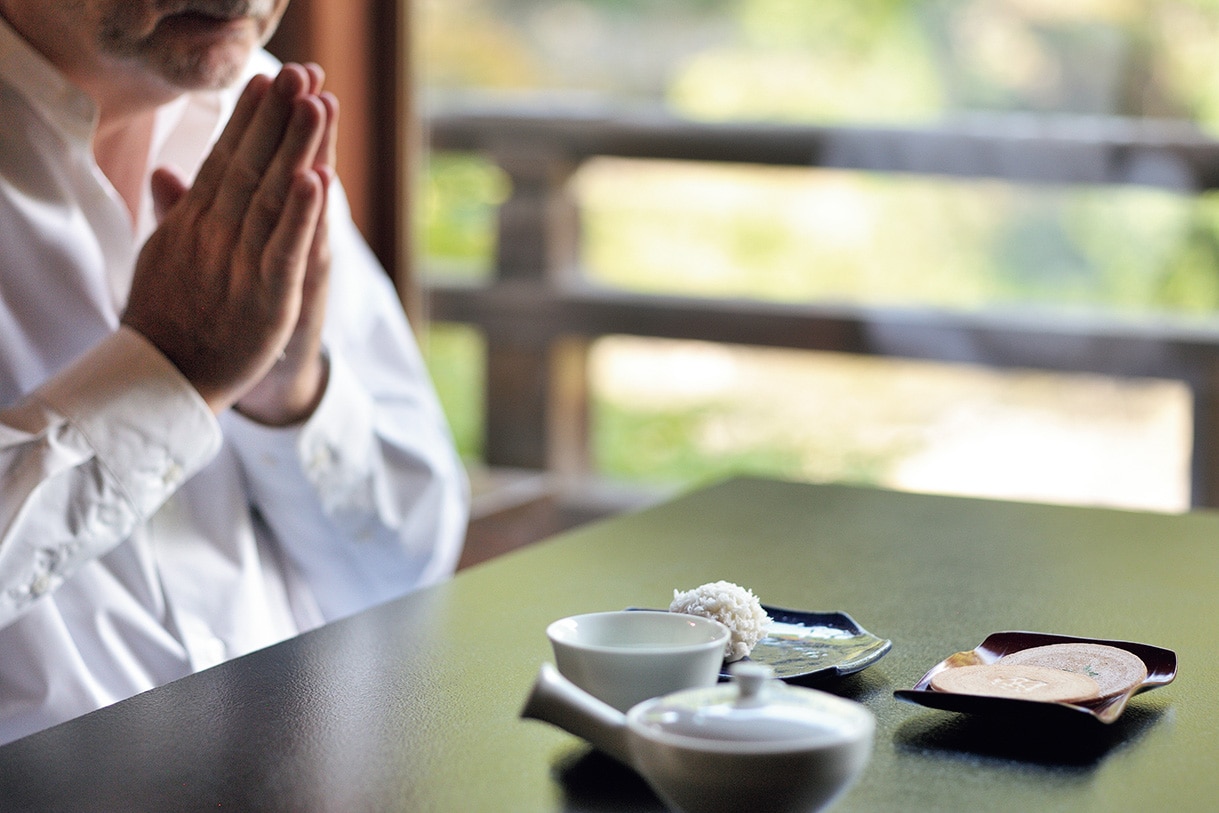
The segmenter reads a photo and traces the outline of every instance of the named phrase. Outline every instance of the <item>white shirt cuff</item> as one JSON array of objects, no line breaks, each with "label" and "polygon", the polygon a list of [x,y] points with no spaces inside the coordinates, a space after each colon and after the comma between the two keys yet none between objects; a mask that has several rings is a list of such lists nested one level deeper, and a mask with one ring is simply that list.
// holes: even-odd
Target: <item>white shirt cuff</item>
[{"label": "white shirt cuff", "polygon": [[242,455],[262,465],[247,468],[247,474],[259,483],[257,492],[279,499],[297,500],[302,475],[310,488],[321,497],[324,510],[329,513],[346,508],[365,510],[371,507],[363,495],[372,471],[376,440],[374,425],[375,408],[370,396],[340,355],[331,354],[326,391],[314,412],[304,423],[290,427],[265,426],[234,412],[232,422],[226,425]]},{"label": "white shirt cuff", "polygon": [[176,488],[213,458],[223,442],[219,425],[204,400],[176,367],[141,334],[126,327],[122,327],[39,388],[33,396],[69,420],[88,442],[102,465],[114,476],[138,513],[149,517]]}]

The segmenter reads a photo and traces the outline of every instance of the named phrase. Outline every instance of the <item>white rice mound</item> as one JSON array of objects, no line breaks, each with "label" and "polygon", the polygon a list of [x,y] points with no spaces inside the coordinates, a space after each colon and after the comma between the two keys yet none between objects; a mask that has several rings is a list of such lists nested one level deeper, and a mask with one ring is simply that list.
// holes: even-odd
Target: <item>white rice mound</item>
[{"label": "white rice mound", "polygon": [[771,620],[762,607],[758,598],[749,590],[727,581],[716,581],[685,592],[676,590],[669,611],[702,616],[716,620],[725,625],[732,633],[726,648],[725,660],[731,662],[747,657],[757,642],[762,639]]}]

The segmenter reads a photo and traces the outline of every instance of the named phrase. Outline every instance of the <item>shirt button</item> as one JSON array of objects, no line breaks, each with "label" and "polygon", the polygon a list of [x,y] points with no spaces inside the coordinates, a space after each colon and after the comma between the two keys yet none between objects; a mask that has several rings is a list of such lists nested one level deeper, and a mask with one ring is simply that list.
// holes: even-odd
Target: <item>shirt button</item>
[{"label": "shirt button", "polygon": [[200,642],[199,647],[199,653],[203,664],[209,667],[221,663],[226,659],[227,649],[224,643],[220,640],[216,638],[211,638]]},{"label": "shirt button", "polygon": [[162,480],[164,484],[169,487],[177,485],[181,480],[183,473],[182,468],[175,462],[171,461],[162,474]]},{"label": "shirt button", "polygon": [[32,581],[29,590],[30,595],[37,597],[46,593],[51,588],[51,578],[46,574],[41,574]]},{"label": "shirt button", "polygon": [[319,446],[314,449],[310,458],[309,467],[312,472],[316,474],[324,471],[328,468],[333,465],[334,455],[330,448],[325,446]]}]

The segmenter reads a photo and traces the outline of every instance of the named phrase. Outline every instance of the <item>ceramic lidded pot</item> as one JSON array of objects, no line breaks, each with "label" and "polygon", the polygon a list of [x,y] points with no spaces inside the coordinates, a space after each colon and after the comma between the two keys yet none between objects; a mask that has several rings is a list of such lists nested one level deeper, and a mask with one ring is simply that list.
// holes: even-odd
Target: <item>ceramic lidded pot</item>
[{"label": "ceramic lidded pot", "polygon": [[870,756],[875,725],[873,714],[858,703],[816,690],[789,686],[773,679],[770,668],[749,661],[733,665],[734,683],[686,690],[639,703],[624,715],[572,685],[550,667],[544,666],[522,716],[545,720],[582,737],[600,749],[635,768],[670,807],[688,813],[718,813],[722,811],[812,811],[824,809],[855,783]]}]

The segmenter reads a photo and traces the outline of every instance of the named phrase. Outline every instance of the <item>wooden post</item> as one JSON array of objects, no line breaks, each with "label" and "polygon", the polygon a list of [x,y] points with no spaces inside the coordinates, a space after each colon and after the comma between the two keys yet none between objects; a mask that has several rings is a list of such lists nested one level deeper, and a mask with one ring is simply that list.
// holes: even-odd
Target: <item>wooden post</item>
[{"label": "wooden post", "polygon": [[510,179],[511,195],[498,210],[498,248],[496,260],[496,281],[525,281],[548,285],[563,284],[575,275],[580,243],[578,206],[569,188],[570,177],[578,167],[558,150],[544,145],[493,151],[493,158]]},{"label": "wooden post", "polygon": [[1195,508],[1219,508],[1219,370],[1199,382],[1190,382],[1192,401],[1192,424],[1193,432],[1190,467],[1190,505]]},{"label": "wooden post", "polygon": [[[487,330],[486,456],[487,465],[542,469],[566,475],[586,474],[589,466],[587,377],[585,373],[587,341],[542,333],[527,337]],[[509,151],[493,151],[495,160],[511,179],[511,196],[499,207],[496,284],[535,289],[540,296],[549,288],[562,287],[575,277],[580,243],[578,206],[568,185],[577,164],[546,144]]]}]

